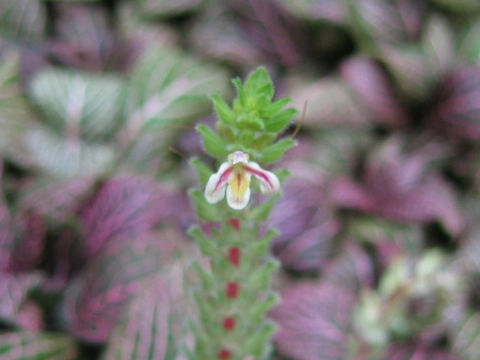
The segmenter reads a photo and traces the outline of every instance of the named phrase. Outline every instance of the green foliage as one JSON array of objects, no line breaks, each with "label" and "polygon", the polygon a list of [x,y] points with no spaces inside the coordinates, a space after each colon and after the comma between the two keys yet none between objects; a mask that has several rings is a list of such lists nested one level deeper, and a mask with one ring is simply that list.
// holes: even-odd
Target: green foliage
[{"label": "green foliage", "polygon": [[0,33],[2,37],[19,40],[23,42],[32,42],[36,40],[39,40],[43,37],[46,25],[46,12],[40,0],[0,0]]},{"label": "green foliage", "polygon": [[73,360],[77,358],[77,347],[73,339],[69,336],[38,332],[28,331],[19,331],[17,332],[9,332],[0,334],[0,355],[2,359],[42,360]]},{"label": "green foliage", "polygon": [[223,157],[236,150],[240,150],[249,153],[252,158],[266,163],[278,161],[286,151],[296,144],[293,139],[285,139],[276,144],[271,144],[283,130],[284,131],[298,113],[294,108],[283,108],[292,100],[288,98],[273,101],[274,91],[273,84],[268,73],[264,67],[260,67],[251,73],[244,83],[239,79],[234,79],[233,83],[237,92],[237,96],[230,107],[217,93],[210,96],[219,120],[217,125],[218,135],[203,125],[196,128],[202,135],[207,152],[216,157]]},{"label": "green foliage", "polygon": [[104,140],[112,136],[119,127],[121,103],[122,99],[123,84],[120,78],[109,75],[96,75],[80,72],[52,68],[40,72],[33,80],[28,89],[33,102],[37,104],[43,116],[44,121],[57,133],[69,133],[76,131],[81,139],[92,141]]}]

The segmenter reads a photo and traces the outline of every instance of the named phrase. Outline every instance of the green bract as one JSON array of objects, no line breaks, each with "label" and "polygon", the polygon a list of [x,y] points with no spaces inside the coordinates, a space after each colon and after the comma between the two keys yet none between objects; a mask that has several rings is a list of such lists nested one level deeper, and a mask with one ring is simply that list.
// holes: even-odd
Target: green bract
[{"label": "green bract", "polygon": [[279,133],[285,130],[294,117],[298,114],[298,110],[284,107],[292,100],[288,98],[273,101],[274,90],[272,82],[265,68],[261,67],[251,73],[243,85],[240,79],[234,79],[233,83],[237,91],[237,97],[233,101],[232,106],[228,105],[226,101],[217,94],[209,96],[213,102],[214,108],[218,117],[217,127],[218,135],[205,125],[199,125],[196,130],[201,134],[207,152],[216,157],[223,158],[230,153],[236,150],[240,150],[249,154],[253,160],[260,161],[265,163],[274,162],[281,158],[286,151],[295,145],[295,141],[291,139],[285,139],[276,144],[272,145]]}]

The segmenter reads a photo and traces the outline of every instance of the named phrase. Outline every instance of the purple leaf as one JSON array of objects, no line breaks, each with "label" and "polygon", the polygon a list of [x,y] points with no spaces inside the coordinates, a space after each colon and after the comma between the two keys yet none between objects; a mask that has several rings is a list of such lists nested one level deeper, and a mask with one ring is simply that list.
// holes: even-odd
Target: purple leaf
[{"label": "purple leaf", "polygon": [[95,255],[109,244],[124,236],[140,237],[147,232],[160,220],[168,216],[179,216],[181,203],[177,201],[176,194],[157,184],[148,178],[136,175],[118,175],[106,181],[87,203],[81,213],[85,240],[84,247],[84,257],[89,258]]},{"label": "purple leaf", "polygon": [[2,360],[37,359],[62,360],[72,360],[77,359],[78,354],[76,345],[73,339],[67,336],[41,332],[27,331],[21,332],[11,332],[0,334],[0,352],[2,355]]},{"label": "purple leaf", "polygon": [[48,219],[50,222],[58,224],[68,221],[75,213],[78,209],[79,205],[91,190],[94,182],[93,178],[78,178],[67,180],[59,180],[57,179],[37,177],[36,180],[22,188],[22,193],[20,197],[18,207],[24,212],[32,212]]},{"label": "purple leaf", "polygon": [[192,28],[190,36],[190,40],[195,51],[203,56],[220,61],[225,61],[235,66],[242,67],[240,66],[252,67],[261,63],[263,55],[261,49],[252,45],[245,33],[244,34],[235,22],[235,19],[228,15],[225,10],[216,5],[210,8],[206,15],[197,21]]},{"label": "purple leaf", "polygon": [[142,235],[130,236],[125,236],[123,240],[112,243],[103,251],[101,255],[82,272],[66,291],[65,310],[73,334],[85,340],[92,342],[103,342],[107,340],[125,305],[142,287],[142,283],[158,273],[162,267],[172,255],[175,244],[170,238],[168,242],[161,241],[162,234],[151,233]]},{"label": "purple leaf", "polygon": [[344,25],[347,21],[347,12],[343,4],[335,0],[318,0],[314,2],[307,0],[280,0],[280,3],[289,11],[296,16],[303,20],[312,21],[329,21],[338,24]]},{"label": "purple leaf", "polygon": [[6,271],[13,272],[25,271],[33,269],[41,260],[43,253],[45,243],[46,225],[41,217],[34,213],[18,213],[13,220],[12,226],[13,234],[9,247],[9,261],[5,268]]},{"label": "purple leaf", "polygon": [[324,189],[313,182],[297,180],[284,188],[285,195],[277,204],[269,218],[269,224],[280,230],[280,235],[274,240],[273,249],[274,254],[280,259],[285,268],[303,272],[318,272],[325,264],[325,260],[332,255],[335,245],[335,237],[340,229],[340,225],[326,205]]},{"label": "purple leaf", "polygon": [[480,124],[479,120],[480,108],[480,66],[475,67],[470,67],[460,68],[444,80],[441,84],[436,103],[432,112],[429,117],[429,121],[432,127],[441,131],[450,137],[470,140],[474,141],[480,139]]},{"label": "purple leaf", "polygon": [[236,0],[228,0],[226,4],[237,13],[240,27],[254,45],[262,51],[266,57],[272,61],[278,62],[289,67],[295,66],[302,60],[301,51],[304,36],[296,19],[294,18],[273,0],[265,0],[261,2],[253,0],[242,1]]},{"label": "purple leaf", "polygon": [[370,161],[366,166],[362,184],[341,177],[332,184],[331,195],[333,200],[338,206],[356,209],[368,213],[379,215],[391,220],[402,222],[418,222],[422,223],[438,220],[454,235],[458,235],[463,231],[464,223],[452,189],[439,175],[432,171],[427,171],[427,165],[441,153],[442,149],[435,144],[426,145],[424,149],[408,154],[401,154],[399,139],[391,138]]},{"label": "purple leaf", "polygon": [[376,63],[366,58],[358,57],[354,57],[345,62],[342,66],[340,70],[342,76],[349,84],[355,92],[356,96],[363,102],[372,115],[378,122],[393,126],[406,125],[407,121],[407,114],[396,98],[389,80],[386,75]]},{"label": "purple leaf", "polygon": [[108,25],[106,11],[100,7],[96,7],[78,4],[59,4],[57,8],[56,25],[56,36],[50,40],[49,47],[50,56],[57,62],[69,66],[91,71],[110,70],[118,70],[122,71],[126,70],[133,59],[127,45],[120,42]]},{"label": "purple leaf", "polygon": [[397,43],[402,42],[407,42],[415,39],[420,34],[422,23],[422,16],[418,2],[411,0],[396,2],[387,2],[380,0],[360,0],[355,2],[356,10],[361,17],[361,20],[369,33],[376,41]]},{"label": "purple leaf", "polygon": [[386,360],[454,360],[459,360],[459,358],[451,353],[447,350],[442,350],[433,348],[432,346],[428,346],[428,344],[391,344],[388,349],[386,356]]},{"label": "purple leaf", "polygon": [[313,360],[340,359],[346,356],[348,332],[355,300],[355,295],[343,289],[328,283],[319,283],[315,284],[303,284],[287,289],[282,295],[282,303],[272,311],[271,317],[281,326],[275,338],[278,349],[284,355],[300,360]]},{"label": "purple leaf", "polygon": [[275,339],[277,347],[281,354],[300,360],[311,360],[342,359],[347,357],[348,342],[351,326],[351,319],[360,285],[371,281],[371,271],[366,256],[359,249],[351,247],[347,249],[347,256],[331,264],[323,279],[308,283],[303,283],[287,288],[282,295],[282,303],[273,309],[271,316],[280,327]]},{"label": "purple leaf", "polygon": [[43,280],[41,274],[33,273],[22,275],[13,275],[0,272],[0,319],[7,322],[21,326],[25,324],[23,315],[26,315],[27,311],[31,313],[33,322],[37,322],[41,321],[41,314],[32,313],[32,306],[27,304],[28,293],[34,288],[40,285]]}]

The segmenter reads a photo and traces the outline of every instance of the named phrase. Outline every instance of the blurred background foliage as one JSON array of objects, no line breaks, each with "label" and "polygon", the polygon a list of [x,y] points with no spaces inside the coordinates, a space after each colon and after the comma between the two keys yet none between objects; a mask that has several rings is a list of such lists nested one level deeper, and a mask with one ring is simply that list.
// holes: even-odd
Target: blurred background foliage
[{"label": "blurred background foliage", "polygon": [[284,196],[268,222],[282,231],[272,249],[283,265],[275,285],[284,300],[270,315],[281,327],[276,337],[274,359],[313,360],[371,359],[402,360],[480,359],[480,144],[480,2],[473,0],[0,0],[0,359],[183,359],[180,345],[192,343],[187,324],[188,314],[194,313],[187,289],[199,280],[189,264],[199,254],[184,232],[194,219],[186,194],[188,188],[199,183],[187,159],[204,155],[193,123],[215,123],[208,94],[218,93],[229,98],[231,76],[246,76],[257,65],[266,65],[274,80],[279,97],[290,96],[302,114],[297,120],[299,144],[279,166],[289,168],[294,175],[285,182]]}]

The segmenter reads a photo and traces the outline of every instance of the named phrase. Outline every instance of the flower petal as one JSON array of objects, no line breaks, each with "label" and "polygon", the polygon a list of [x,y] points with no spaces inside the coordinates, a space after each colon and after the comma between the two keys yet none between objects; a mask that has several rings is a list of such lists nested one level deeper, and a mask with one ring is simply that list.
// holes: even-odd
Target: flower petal
[{"label": "flower petal", "polygon": [[217,173],[211,175],[207,183],[204,194],[207,201],[212,204],[221,201],[225,195],[226,186],[230,177],[233,172],[233,168],[227,161],[221,164]]},{"label": "flower petal", "polygon": [[242,196],[236,197],[234,191],[233,191],[231,186],[229,186],[226,191],[227,195],[227,202],[229,206],[233,209],[237,210],[241,210],[246,207],[249,201],[250,196],[251,192],[249,187],[247,188],[245,192],[243,192]]},{"label": "flower petal", "polygon": [[243,167],[247,172],[255,176],[259,180],[261,192],[265,194],[271,194],[278,191],[280,188],[280,182],[277,176],[273,173],[269,171],[262,169],[258,163],[254,162],[250,162]]}]

